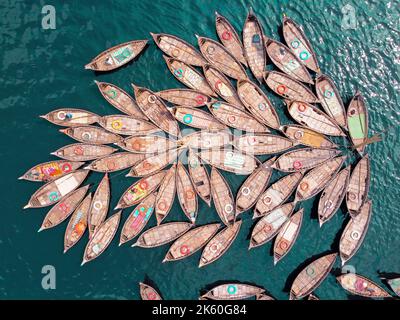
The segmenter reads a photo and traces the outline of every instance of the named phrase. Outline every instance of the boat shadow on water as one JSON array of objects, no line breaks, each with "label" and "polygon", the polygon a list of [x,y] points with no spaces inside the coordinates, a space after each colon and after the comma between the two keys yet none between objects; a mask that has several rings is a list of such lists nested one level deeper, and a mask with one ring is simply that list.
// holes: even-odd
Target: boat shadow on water
[{"label": "boat shadow on water", "polygon": [[[165,298],[157,285],[146,273],[142,282],[143,283],[149,286],[150,286],[157,291],[162,298],[165,299]],[[138,289],[139,291],[139,286]],[[140,297],[140,294],[139,295]]]}]

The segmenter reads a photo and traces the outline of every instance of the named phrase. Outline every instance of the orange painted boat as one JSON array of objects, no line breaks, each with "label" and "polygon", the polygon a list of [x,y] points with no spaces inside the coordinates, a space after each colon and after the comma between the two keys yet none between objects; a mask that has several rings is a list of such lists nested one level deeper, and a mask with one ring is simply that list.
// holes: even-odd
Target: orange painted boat
[{"label": "orange painted boat", "polygon": [[236,219],[235,205],[235,201],[230,187],[225,179],[219,171],[214,167],[212,167],[210,180],[211,190],[211,194],[214,202],[215,208],[221,220],[225,225],[230,226],[234,224]]},{"label": "orange painted boat", "polygon": [[137,119],[148,120],[148,119],[142,112],[138,106],[135,100],[126,92],[122,89],[113,84],[104,82],[100,82],[95,80],[95,82],[103,97],[113,106],[122,112]]},{"label": "orange painted boat", "polygon": [[160,185],[157,195],[155,203],[155,213],[158,226],[166,217],[170,211],[174,202],[176,191],[176,164],[174,163],[168,170],[165,175],[163,180]]},{"label": "orange painted boat", "polygon": [[100,118],[98,115],[88,111],[80,109],[70,108],[63,108],[52,111],[45,115],[41,115],[40,117],[47,120],[52,123],[56,125],[69,127],[76,126],[89,125],[98,122]]},{"label": "orange painted boat", "polygon": [[227,252],[230,247],[236,238],[240,230],[241,225],[243,221],[237,221],[231,226],[227,226],[212,238],[207,244],[203,250],[202,254],[200,259],[199,268],[207,265],[214,262]]},{"label": "orange painted boat", "polygon": [[182,162],[178,161],[176,172],[176,190],[178,197],[179,202],[182,209],[187,218],[194,224],[196,220],[198,211],[198,204],[196,192],[191,180],[189,174],[182,163]]},{"label": "orange painted boat", "polygon": [[172,140],[160,135],[141,135],[137,136],[128,137],[117,143],[114,143],[123,149],[130,152],[135,153],[152,154],[165,152],[173,148],[176,148],[177,146],[176,140]]},{"label": "orange painted boat", "polygon": [[120,221],[122,211],[120,211],[115,214],[99,225],[94,234],[90,239],[85,249],[83,257],[82,265],[97,258],[108,248],[114,237],[118,229]]},{"label": "orange painted boat", "polygon": [[228,128],[216,119],[209,113],[201,110],[197,108],[183,107],[173,107],[172,113],[176,119],[185,125],[203,130],[223,130]]},{"label": "orange painted boat", "polygon": [[131,240],[137,236],[143,229],[146,226],[154,211],[154,207],[157,194],[152,192],[151,194],[141,201],[128,217],[123,226],[121,232],[119,246]]},{"label": "orange painted boat", "polygon": [[285,176],[277,181],[273,184],[260,196],[255,208],[254,212],[253,219],[259,217],[264,216],[279,206],[280,206],[288,199],[295,189],[299,183],[303,176],[302,172],[296,172]]},{"label": "orange painted boat", "polygon": [[110,132],[102,128],[95,126],[91,126],[87,126],[71,127],[59,130],[59,131],[80,142],[98,145],[116,143],[122,140],[122,137],[116,134]]},{"label": "orange painted boat", "polygon": [[90,69],[96,71],[109,71],[114,70],[128,63],[137,57],[144,49],[148,41],[146,40],[133,40],[135,41],[126,42],[110,48],[96,56],[91,62],[85,65],[85,69]]},{"label": "orange painted boat", "polygon": [[189,175],[191,179],[193,186],[197,193],[207,204],[210,208],[211,202],[211,188],[209,175],[207,170],[199,157],[189,148],[188,155],[188,161]]},{"label": "orange painted boat", "polygon": [[352,294],[369,298],[389,298],[392,296],[382,288],[376,284],[376,283],[369,279],[360,275],[352,273],[348,273],[337,277],[336,279],[343,288],[344,289]]},{"label": "orange painted boat", "polygon": [[184,40],[173,35],[162,33],[158,34],[150,33],[154,40],[156,44],[163,52],[169,56],[181,61],[187,64],[194,66],[202,66],[207,62],[198,50],[193,46]]},{"label": "orange painted boat", "polygon": [[205,130],[200,130],[202,131],[197,131],[187,135],[183,137],[178,141],[178,145],[182,147],[197,149],[218,149],[230,144],[233,140],[233,136],[229,130],[211,130],[213,131]]},{"label": "orange painted boat", "polygon": [[126,135],[130,136],[155,133],[161,130],[158,127],[147,121],[134,118],[130,116],[120,115],[110,115],[102,117],[99,121],[99,124],[105,129],[110,132],[120,135]]},{"label": "orange painted boat", "polygon": [[76,190],[72,192],[67,196],[59,203],[53,206],[51,210],[46,215],[38,232],[48,229],[52,228],[60,224],[64,221],[71,215],[82,200],[85,196],[90,186],[91,185],[87,185]]},{"label": "orange painted boat", "polygon": [[209,38],[197,36],[198,42],[199,47],[202,54],[208,62],[214,66],[219,70],[228,76],[232,78],[237,80],[242,79],[246,79],[247,75],[241,63],[222,45],[218,42]]},{"label": "orange painted boat", "polygon": [[37,208],[49,206],[54,204],[58,202],[73,191],[77,189],[83,182],[86,178],[89,172],[88,170],[77,170],[77,171],[69,173],[46,184],[39,188],[31,197],[28,203],[23,209],[32,208]]},{"label": "orange painted boat", "polygon": [[260,122],[249,113],[242,109],[237,107],[236,105],[232,105],[221,101],[217,101],[208,105],[208,108],[215,118],[218,119],[222,123],[230,127],[240,130],[252,132],[262,132],[264,133],[269,131],[264,124]]},{"label": "orange painted boat", "polygon": [[156,173],[163,169],[170,164],[176,161],[183,150],[181,149],[172,149],[164,153],[153,155],[148,155],[141,161],[132,167],[131,171],[125,176],[130,177],[139,177],[148,176],[152,174]]},{"label": "orange painted boat", "polygon": [[314,82],[306,67],[302,64],[299,58],[285,45],[281,43],[270,38],[264,37],[264,44],[268,55],[272,62],[281,70],[290,76],[299,81],[314,84]]},{"label": "orange painted boat", "polygon": [[259,166],[244,182],[240,188],[237,194],[236,199],[236,214],[238,214],[248,210],[255,205],[261,195],[266,189],[269,181],[272,174],[273,169],[270,167],[276,158],[275,157],[266,161]]},{"label": "orange painted boat", "polygon": [[25,180],[37,182],[47,182],[52,181],[76,170],[80,168],[85,162],[75,162],[64,160],[55,160],[57,161],[52,161],[39,164],[35,166],[28,170],[25,174],[18,178],[20,180]]},{"label": "orange painted boat", "polygon": [[106,173],[101,181],[98,186],[93,196],[89,211],[88,218],[88,223],[89,235],[91,239],[99,225],[103,223],[106,218],[108,212],[111,195],[110,190],[110,184],[108,174]]},{"label": "orange painted boat", "polygon": [[302,144],[310,147],[317,148],[322,148],[329,149],[338,148],[338,146],[322,134],[314,131],[308,128],[298,125],[286,125],[281,127],[281,131],[289,138],[298,144]]},{"label": "orange painted boat", "polygon": [[194,68],[187,64],[179,60],[171,58],[164,56],[164,59],[170,71],[175,77],[179,81],[189,88],[200,92],[208,96],[216,97],[216,95],[212,89],[208,84],[204,76],[200,73]]},{"label": "orange painted boat", "polygon": [[289,139],[277,135],[271,134],[245,134],[247,135],[236,136],[234,137],[233,144],[236,148],[244,153],[248,154],[257,155],[267,155],[271,154],[280,153],[289,149],[294,146],[293,142]]},{"label": "orange painted boat", "polygon": [[333,253],[321,257],[313,261],[300,272],[295,279],[291,287],[290,296],[291,300],[297,299],[301,299],[307,296],[317,289],[319,286],[329,274],[336,260],[337,253]]},{"label": "orange painted boat", "polygon": [[152,123],[161,129],[174,137],[178,137],[180,134],[179,126],[177,122],[171,114],[166,105],[161,99],[150,90],[145,88],[136,86],[132,84],[134,91],[137,103],[142,112],[149,118]]},{"label": "orange painted boat", "polygon": [[114,172],[126,169],[133,166],[144,159],[145,155],[141,154],[137,154],[128,152],[119,152],[109,156],[96,160],[86,167],[84,168],[86,169],[99,172],[107,173]]},{"label": "orange painted boat", "polygon": [[64,240],[64,254],[77,243],[81,238],[87,229],[87,225],[88,213],[92,198],[92,194],[90,192],[81,203],[77,207],[71,217],[65,231]]},{"label": "orange painted boat", "polygon": [[237,89],[239,97],[242,102],[249,112],[254,115],[255,118],[269,127],[275,129],[279,129],[280,125],[280,121],[278,116],[272,104],[268,98],[261,89],[254,83],[248,80],[242,80],[237,82]]},{"label": "orange painted boat", "polygon": [[119,200],[115,209],[115,210],[119,209],[126,208],[136,205],[143,200],[149,196],[158,188],[162,181],[167,171],[161,171],[152,175],[141,179],[136,182],[127,189],[123,194]]},{"label": "orange painted boat", "polygon": [[212,224],[208,224],[200,226],[190,230],[180,237],[172,244],[163,261],[163,263],[169,261],[175,261],[183,259],[193,254],[199,250],[210,241],[210,240],[218,231],[220,227],[220,223],[216,223]]},{"label": "orange painted boat", "polygon": [[75,144],[67,145],[50,154],[66,160],[73,161],[88,161],[97,159],[105,157],[110,155],[118,150],[118,149],[103,145],[95,145],[80,143]]},{"label": "orange painted boat", "polygon": [[269,71],[264,74],[264,79],[268,87],[277,94],[286,99],[290,100],[307,102],[308,103],[316,103],[320,101],[318,99],[310,89],[300,82],[283,73],[275,71]]},{"label": "orange painted boat", "polygon": [[189,89],[177,88],[175,89],[169,89],[157,92],[156,94],[161,98],[166,101],[175,105],[190,107],[200,107],[204,106],[211,101],[211,97],[200,92],[195,90]]},{"label": "orange painted boat", "polygon": [[143,283],[139,283],[140,287],[140,295],[142,300],[163,300],[161,296],[155,289],[148,285]]},{"label": "orange painted boat", "polygon": [[221,42],[228,51],[242,64],[247,67],[247,62],[244,55],[244,49],[240,38],[236,31],[229,21],[225,17],[221,15],[217,12],[215,12],[216,18],[216,31],[219,38]]},{"label": "orange painted boat", "polygon": [[266,63],[266,53],[263,40],[263,31],[260,23],[254,13],[251,7],[248,14],[244,25],[242,34],[243,36],[243,44],[245,57],[252,72],[255,78],[261,83],[265,69]]}]

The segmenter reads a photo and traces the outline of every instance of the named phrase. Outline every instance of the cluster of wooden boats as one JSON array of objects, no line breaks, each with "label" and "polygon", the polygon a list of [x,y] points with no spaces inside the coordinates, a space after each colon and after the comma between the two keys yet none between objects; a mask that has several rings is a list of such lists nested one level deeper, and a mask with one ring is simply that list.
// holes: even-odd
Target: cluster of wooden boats
[{"label": "cluster of wooden boats", "polygon": [[[370,167],[368,154],[364,154],[368,139],[368,119],[367,108],[361,93],[357,92],[347,110],[332,79],[321,73],[315,53],[300,26],[286,16],[283,21],[283,33],[286,44],[266,37],[259,21],[251,9],[246,19],[242,39],[224,16],[216,14],[216,31],[221,42],[197,35],[199,50],[184,40],[169,34],[151,34],[155,43],[163,52],[168,69],[188,89],[176,88],[156,92],[132,84],[133,97],[114,84],[96,81],[101,96],[123,114],[101,116],[86,110],[71,108],[57,109],[41,117],[63,128],[59,131],[78,141],[51,153],[61,159],[36,165],[20,178],[47,183],[34,193],[25,208],[53,207],[47,214],[39,231],[57,226],[69,217],[65,234],[64,252],[75,246],[88,228],[89,236],[82,264],[97,258],[108,247],[118,230],[122,210],[134,207],[123,225],[120,236],[120,245],[137,238],[133,246],[152,248],[173,242],[163,262],[183,259],[203,248],[199,268],[214,262],[227,251],[237,237],[242,224],[238,215],[253,208],[253,217],[258,219],[252,231],[249,248],[258,247],[274,239],[274,264],[284,258],[293,247],[301,229],[304,209],[296,210],[296,205],[321,193],[318,205],[318,215],[321,226],[333,217],[345,199],[351,217],[340,239],[339,252],[343,264],[352,258],[360,247],[366,234],[372,213],[372,203],[369,199]],[[314,261],[298,275],[292,286],[291,297],[317,299],[311,294],[331,270],[338,254],[332,253]],[[98,71],[111,71],[136,58],[147,44],[147,39],[121,44],[100,54],[84,67]],[[259,287],[231,283],[216,287],[201,297],[205,299],[238,299],[254,296],[261,300],[272,299]],[[128,177],[139,178],[122,195],[115,209],[119,211],[107,218],[111,196],[109,173],[129,169]],[[346,290],[359,294],[361,289],[373,296],[385,296],[376,285],[363,277],[342,275],[338,280]],[[273,105],[260,86],[263,82],[286,102],[288,113],[298,123],[282,125]],[[361,158],[352,171],[350,165],[342,168],[347,159],[328,136],[349,137]],[[210,207],[212,202],[224,228],[219,222],[196,226],[200,198]],[[221,171],[248,176],[235,196]],[[164,222],[172,207],[176,195],[187,222]],[[94,193],[88,193],[90,185],[80,187],[91,170],[105,174]],[[162,298],[151,286],[140,284],[142,299],[156,300]],[[269,186],[273,169],[287,174]],[[154,213],[158,224],[142,233]],[[181,129],[183,125],[200,130],[183,136]],[[265,71],[267,60],[271,61],[280,71]],[[187,168],[180,159],[182,152],[188,152]],[[275,155],[262,163],[258,155]],[[230,128],[245,131],[240,135],[233,135]],[[247,72],[248,67],[258,83],[253,82]]]}]

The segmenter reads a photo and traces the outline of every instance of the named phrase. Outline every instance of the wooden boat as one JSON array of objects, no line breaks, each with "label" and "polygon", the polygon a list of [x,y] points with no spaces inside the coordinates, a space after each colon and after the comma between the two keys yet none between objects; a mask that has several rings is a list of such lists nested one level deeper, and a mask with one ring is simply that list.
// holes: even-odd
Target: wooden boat
[{"label": "wooden boat", "polygon": [[25,174],[18,178],[20,180],[25,180],[37,182],[47,182],[52,181],[56,179],[74,171],[80,168],[85,162],[75,162],[64,160],[55,160],[57,161],[52,161],[39,164],[35,166],[28,170]]},{"label": "wooden boat", "polygon": [[261,132],[265,133],[270,131],[266,127],[249,113],[242,109],[234,105],[219,101],[208,104],[208,108],[215,118],[219,120],[222,123],[230,127],[240,130],[252,132]]},{"label": "wooden boat", "polygon": [[103,145],[95,145],[80,143],[75,144],[67,145],[50,154],[66,160],[73,161],[88,161],[97,159],[105,157],[110,155],[118,150],[118,149]]},{"label": "wooden boat", "polygon": [[137,204],[149,196],[158,188],[162,181],[167,171],[161,171],[152,175],[141,179],[136,182],[127,189],[123,194],[119,200],[115,209],[115,210],[119,209],[126,208],[133,206]]},{"label": "wooden boat", "polygon": [[302,64],[299,58],[285,45],[281,43],[270,38],[264,37],[264,44],[268,55],[272,62],[281,70],[290,76],[299,81],[314,84],[314,82],[306,67]]},{"label": "wooden boat", "polygon": [[318,99],[311,90],[300,82],[283,73],[275,71],[270,71],[265,73],[264,79],[268,87],[277,94],[286,99],[305,102],[310,103],[316,103],[320,101]]},{"label": "wooden boat", "polygon": [[288,102],[288,110],[293,119],[299,123],[306,126],[311,129],[322,134],[334,136],[346,136],[336,123],[336,122],[329,117],[319,109],[315,107],[310,104],[303,102],[296,101]]},{"label": "wooden boat", "polygon": [[229,130],[200,130],[202,131],[197,131],[187,135],[183,137],[178,141],[178,145],[182,147],[197,149],[218,149],[230,144],[233,140],[233,136]]},{"label": "wooden boat", "polygon": [[260,293],[262,294],[257,294],[256,296],[256,300],[275,300],[274,298],[264,293]]},{"label": "wooden boat", "polygon": [[49,206],[54,204],[58,202],[62,199],[80,186],[83,182],[87,176],[89,172],[88,170],[77,170],[77,171],[69,173],[46,184],[39,188],[31,197],[28,203],[23,209],[32,208],[37,208]]},{"label": "wooden boat", "polygon": [[174,137],[178,137],[180,134],[179,126],[177,122],[171,114],[166,105],[161,99],[150,90],[145,88],[136,86],[132,84],[134,91],[137,103],[139,107],[145,115],[149,118],[152,123],[161,129]]},{"label": "wooden boat", "polygon": [[210,208],[211,202],[211,188],[209,175],[207,170],[199,157],[189,148],[188,155],[188,161],[189,175],[196,193],[200,196],[201,199],[206,202]]},{"label": "wooden boat", "polygon": [[64,254],[79,241],[85,232],[87,228],[87,224],[88,214],[92,198],[92,194],[90,192],[81,203],[77,207],[72,215],[66,228],[64,239]]},{"label": "wooden boat", "polygon": [[398,296],[400,296],[400,278],[395,278],[391,279],[387,279],[386,281],[390,287],[396,294]]},{"label": "wooden boat", "polygon": [[200,92],[195,90],[189,89],[177,88],[175,89],[170,89],[157,92],[156,95],[157,95],[164,100],[175,105],[191,107],[200,107],[204,106],[211,101],[211,97]]},{"label": "wooden boat", "polygon": [[122,89],[113,84],[104,82],[100,82],[95,80],[95,82],[99,89],[103,97],[113,106],[122,112],[137,119],[148,120],[148,119],[143,113],[139,107],[134,99],[126,92]]},{"label": "wooden boat", "polygon": [[242,102],[247,109],[254,115],[256,119],[265,124],[269,127],[275,129],[279,129],[280,125],[280,121],[278,116],[272,104],[268,98],[261,89],[261,88],[252,82],[248,80],[242,80],[237,82],[237,89],[239,97]]},{"label": "wooden boat", "polygon": [[263,155],[279,153],[288,150],[294,146],[293,142],[289,139],[277,135],[269,134],[245,134],[247,135],[236,136],[234,137],[233,144],[237,149],[245,153],[256,155]]},{"label": "wooden boat", "polygon": [[219,38],[221,42],[228,51],[242,64],[247,67],[247,62],[244,55],[244,51],[242,43],[240,38],[236,31],[228,20],[217,12],[215,12],[216,16],[216,31]]},{"label": "wooden boat", "polygon": [[163,52],[169,56],[181,61],[189,65],[196,66],[202,66],[207,62],[197,49],[193,46],[187,42],[173,35],[161,33],[159,34],[150,33],[153,38],[155,43]]},{"label": "wooden boat", "polygon": [[132,247],[138,246],[144,248],[152,248],[164,245],[180,237],[188,231],[193,225],[193,224],[186,222],[169,222],[154,227],[147,230],[140,235],[135,244],[132,245]]},{"label": "wooden boat", "polygon": [[320,69],[318,63],[315,53],[309,41],[305,35],[301,27],[288,17],[284,16],[283,23],[283,34],[285,41],[288,45],[290,49],[300,60],[305,66],[316,73],[320,73]]},{"label": "wooden boat", "polygon": [[99,116],[91,112],[85,110],[72,108],[61,108],[63,109],[58,109],[51,112],[45,115],[41,115],[40,117],[47,120],[52,123],[56,125],[70,127],[76,126],[89,125],[98,122],[100,118]]},{"label": "wooden boat", "polygon": [[106,218],[108,212],[110,201],[111,196],[110,191],[110,186],[108,174],[106,173],[101,181],[98,186],[94,194],[90,207],[88,217],[88,225],[89,235],[91,239],[96,230],[103,222]]},{"label": "wooden boat", "polygon": [[355,149],[362,155],[363,155],[365,149],[365,145],[364,143],[368,137],[368,111],[363,97],[360,92],[357,92],[350,103],[347,112],[347,120],[349,132],[350,137],[353,143]]},{"label": "wooden boat", "polygon": [[175,118],[180,122],[188,126],[204,130],[220,130],[227,129],[227,127],[216,119],[209,113],[196,108],[185,107],[181,107],[177,106],[172,109],[172,113]]},{"label": "wooden boat", "polygon": [[286,172],[303,171],[311,169],[332,158],[340,154],[341,152],[340,150],[330,149],[323,149],[304,148],[286,152],[277,159],[273,165],[274,168],[280,171]]},{"label": "wooden boat", "polygon": [[362,276],[352,273],[348,273],[339,276],[336,278],[339,283],[344,289],[352,294],[365,297],[372,298],[388,298],[392,296],[373,281]]},{"label": "wooden boat", "polygon": [[107,173],[114,172],[126,169],[133,166],[144,159],[146,157],[142,154],[138,154],[127,152],[119,152],[109,156],[96,160],[86,167],[84,168],[86,169],[99,172]]},{"label": "wooden boat", "polygon": [[205,76],[206,80],[211,88],[213,88],[216,93],[223,99],[227,102],[236,106],[240,109],[244,110],[245,109],[240,100],[237,93],[230,80],[220,71],[216,68],[209,64],[203,65],[203,72]]},{"label": "wooden boat", "polygon": [[82,200],[85,196],[90,186],[91,185],[87,185],[76,190],[72,192],[64,198],[62,202],[55,205],[52,208],[47,214],[44,219],[42,224],[38,232],[40,232],[47,229],[52,228],[60,224],[64,221],[71,215]]},{"label": "wooden boat", "polygon": [[332,79],[327,76],[328,75],[318,74],[316,78],[316,82],[315,84],[317,96],[323,108],[328,115],[333,119],[343,128],[347,129],[347,120],[345,108],[342,99],[338,90]]},{"label": "wooden boat", "polygon": [[202,253],[199,264],[199,268],[209,264],[215,261],[221,257],[230,247],[236,238],[240,230],[241,225],[243,221],[237,221],[231,226],[227,226],[210,240],[205,247]]},{"label": "wooden boat", "polygon": [[347,166],[347,167],[339,172],[327,185],[321,195],[318,206],[318,217],[321,228],[323,224],[330,220],[340,207],[343,200],[345,196],[349,181],[350,176],[350,172],[351,166]]},{"label": "wooden boat", "polygon": [[137,177],[148,176],[152,174],[156,173],[163,169],[178,158],[180,154],[183,150],[181,149],[171,149],[164,153],[157,154],[148,156],[142,161],[133,166],[129,173],[125,176],[130,177]]},{"label": "wooden boat", "polygon": [[209,224],[200,226],[190,230],[177,239],[171,246],[164,259],[162,263],[169,261],[176,261],[187,257],[191,255],[199,250],[216,234],[220,226],[220,223]]},{"label": "wooden boat", "polygon": [[242,31],[243,39],[244,54],[249,66],[251,71],[256,79],[261,83],[265,69],[266,61],[266,52],[264,46],[263,37],[264,37],[262,28],[257,18],[254,14],[251,8],[248,14]]},{"label": "wooden boat", "polygon": [[176,190],[178,197],[179,202],[182,209],[187,218],[193,223],[195,223],[197,217],[198,209],[198,204],[196,192],[188,173],[181,161],[178,161],[176,172]]},{"label": "wooden boat", "polygon": [[88,126],[71,127],[58,130],[61,132],[80,142],[92,144],[97,145],[116,143],[122,140],[122,137],[116,134],[110,132],[102,128],[94,126]]},{"label": "wooden boat", "polygon": [[164,59],[170,71],[175,77],[179,81],[189,88],[200,92],[205,95],[209,96],[216,97],[216,95],[212,89],[208,84],[206,80],[203,75],[199,73],[196,69],[179,60],[171,58],[164,56]]},{"label": "wooden boat", "polygon": [[324,162],[311,170],[303,177],[298,186],[295,196],[295,202],[300,201],[304,201],[313,197],[323,190],[326,185],[334,178],[340,169],[347,157],[342,155],[341,157],[337,157]]},{"label": "wooden boat", "polygon": [[367,154],[358,162],[353,171],[350,178],[349,184],[347,189],[346,200],[347,207],[351,216],[354,217],[358,214],[360,209],[363,205],[367,199],[370,185],[370,164],[368,154]]},{"label": "wooden boat", "polygon": [[249,250],[255,247],[260,246],[268,242],[274,238],[278,233],[289,218],[294,210],[295,205],[294,201],[283,205],[274,209],[261,218],[256,224],[252,232],[250,241]]},{"label": "wooden boat", "polygon": [[140,295],[142,300],[163,300],[159,293],[153,288],[150,286],[146,284],[140,282],[139,284],[140,286]]},{"label": "wooden boat", "polygon": [[292,215],[288,221],[284,224],[282,228],[279,232],[276,238],[274,245],[274,266],[285,256],[286,256],[293,246],[299,234],[303,218],[303,209],[300,209],[299,211]]},{"label": "wooden boat", "polygon": [[222,284],[212,289],[201,297],[204,298],[214,300],[239,300],[246,299],[262,294],[265,290],[259,287],[251,285],[239,283],[230,283],[226,284]]},{"label": "wooden boat", "polygon": [[165,175],[163,180],[160,185],[157,195],[155,203],[155,213],[158,226],[166,217],[170,211],[174,202],[176,191],[176,164],[174,163],[168,170]]},{"label": "wooden boat", "polygon": [[308,297],[307,301],[308,300],[320,300],[317,296],[311,293]]},{"label": "wooden boat", "polygon": [[230,77],[237,80],[242,79],[246,79],[247,75],[241,63],[222,45],[218,42],[209,38],[197,36],[198,42],[199,47],[202,54],[207,61],[218,69],[225,74]]},{"label": "wooden boat", "polygon": [[90,239],[85,249],[83,257],[82,265],[99,257],[108,247],[112,241],[118,229],[120,221],[122,211],[120,211],[110,217],[99,225],[94,234]]},{"label": "wooden boat", "polygon": [[231,190],[227,182],[220,172],[214,167],[212,167],[210,180],[211,188],[211,194],[214,202],[215,208],[221,220],[225,225],[230,226],[235,223],[236,218],[235,207],[235,201]]},{"label": "wooden boat", "polygon": [[158,153],[166,152],[166,151],[177,147],[176,140],[172,140],[162,136],[158,135],[147,135],[143,135],[128,137],[116,143],[114,143],[123,149],[133,153],[153,154]]},{"label": "wooden boat", "polygon": [[350,220],[342,234],[339,245],[339,251],[342,262],[342,266],[343,265],[354,256],[362,244],[368,229],[372,211],[372,202],[371,200],[364,203],[364,204],[360,209],[360,213],[355,217]]},{"label": "wooden boat", "polygon": [[337,254],[338,253],[334,253],[323,256],[312,262],[299,273],[295,279],[293,283],[290,291],[290,295],[291,299],[301,299],[307,296],[313,292],[323,281],[327,277],[331,270],[336,260]]},{"label": "wooden boat", "polygon": [[[253,219],[259,217],[264,216],[272,210],[283,204],[290,196],[293,192],[299,183],[303,176],[302,172],[296,172],[285,176],[270,186],[259,198],[257,202],[255,207]],[[272,163],[270,166],[272,167]]]},{"label": "wooden boat", "polygon": [[275,157],[268,160],[261,164],[244,182],[240,188],[237,194],[236,199],[236,206],[235,210],[237,215],[243,212],[248,210],[255,205],[258,200],[260,196],[264,192],[267,187],[269,181],[273,171],[271,167],[276,158]]},{"label": "wooden boat", "polygon": [[118,68],[126,64],[136,58],[144,49],[148,41],[146,40],[136,40],[124,43],[123,43],[108,49],[97,56],[89,63],[85,65],[85,69],[90,69],[96,71],[110,71]]},{"label": "wooden boat", "polygon": [[141,232],[148,222],[152,215],[154,211],[155,202],[156,198],[156,193],[152,193],[143,200],[135,208],[128,217],[123,226],[121,232],[119,246],[131,240],[137,236]]},{"label": "wooden boat", "polygon": [[161,131],[158,127],[147,121],[134,118],[130,116],[120,115],[111,115],[102,117],[99,121],[99,124],[105,129],[110,132],[121,135],[126,135],[131,136],[138,135],[155,133]]},{"label": "wooden boat", "polygon": [[258,160],[252,156],[238,152],[234,150],[230,150],[227,148],[223,150],[209,149],[200,151],[198,154],[201,159],[210,165],[214,166],[219,169],[230,172],[240,175],[249,175],[257,168],[258,164]]},{"label": "wooden boat", "polygon": [[322,134],[314,131],[305,127],[298,125],[286,125],[281,127],[281,131],[289,138],[295,142],[301,144],[311,147],[316,148],[323,148],[332,149],[339,147]]}]

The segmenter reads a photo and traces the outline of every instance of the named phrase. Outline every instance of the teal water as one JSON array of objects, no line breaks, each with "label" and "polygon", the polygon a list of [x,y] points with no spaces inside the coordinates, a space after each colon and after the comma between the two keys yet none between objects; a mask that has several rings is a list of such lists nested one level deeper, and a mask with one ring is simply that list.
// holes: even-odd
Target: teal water
[{"label": "teal water", "polygon": [[[138,283],[147,277],[156,284],[165,299],[196,299],[205,287],[218,281],[235,280],[263,285],[277,299],[288,299],[285,291],[297,269],[304,261],[318,254],[337,248],[337,237],[348,218],[342,210],[320,230],[315,214],[318,197],[301,204],[305,209],[305,217],[299,238],[290,253],[274,268],[270,243],[248,252],[248,236],[253,224],[250,213],[241,215],[244,222],[238,237],[230,249],[219,261],[201,269],[197,268],[200,252],[179,262],[161,264],[169,246],[148,250],[126,246],[118,247],[118,239],[114,239],[110,248],[98,259],[80,268],[86,238],[82,240],[66,254],[62,254],[65,223],[49,231],[36,233],[48,209],[21,210],[39,184],[16,180],[33,165],[53,159],[49,153],[73,141],[58,132],[58,128],[37,117],[59,107],[82,107],[102,115],[117,113],[99,94],[93,79],[114,83],[131,93],[130,82],[156,90],[181,86],[167,70],[161,53],[152,42],[138,60],[113,73],[97,75],[82,68],[90,59],[106,48],[133,39],[150,39],[149,31],[172,33],[196,45],[195,33],[215,38],[214,10],[224,14],[240,32],[248,9],[251,5],[262,22],[266,36],[283,40],[278,33],[283,12],[302,24],[317,53],[322,71],[335,80],[345,102],[349,102],[356,88],[362,92],[368,104],[371,133],[388,129],[383,142],[367,147],[372,161],[371,197],[374,203],[372,220],[364,244],[349,264],[359,273],[379,282],[377,271],[400,272],[400,215],[398,204],[400,172],[397,166],[400,157],[399,136],[399,72],[400,58],[399,41],[400,1],[352,1],[258,1],[164,0],[84,1],[51,1],[56,8],[57,24],[55,30],[42,30],[41,25],[43,1],[0,1],[0,96],[1,174],[0,273],[0,299],[139,299]],[[331,274],[315,293],[322,299],[348,299]],[[112,209],[124,190],[136,180],[112,173]],[[348,2],[354,7],[357,21],[357,29],[341,29],[342,7]],[[43,265],[53,265],[56,269],[56,289],[45,291],[41,286]],[[198,224],[218,221],[216,211],[200,203]],[[293,122],[285,115],[283,102],[262,86],[276,107],[283,123]],[[235,193],[245,177],[225,174]],[[176,202],[167,221],[184,220]],[[102,175],[92,174],[88,181],[97,183]],[[280,175],[274,172],[271,182],[277,180]],[[131,211],[125,209],[122,223]],[[155,225],[154,216],[147,227]]]}]

